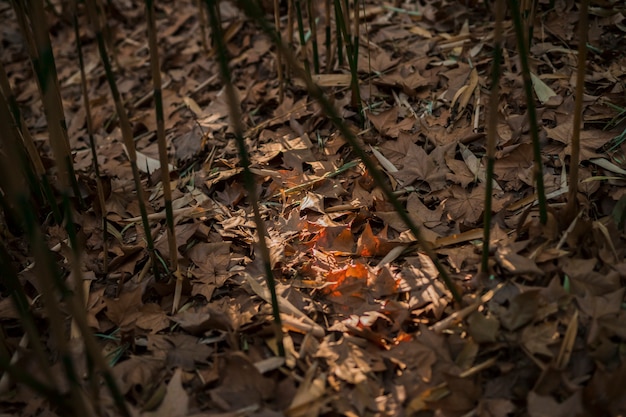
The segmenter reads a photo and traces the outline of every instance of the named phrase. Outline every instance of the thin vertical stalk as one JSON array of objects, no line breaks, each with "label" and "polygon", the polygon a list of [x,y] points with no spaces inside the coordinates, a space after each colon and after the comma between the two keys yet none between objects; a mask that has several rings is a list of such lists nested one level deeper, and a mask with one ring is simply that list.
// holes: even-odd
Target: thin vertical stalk
[{"label": "thin vertical stalk", "polygon": [[359,0],[354,0],[354,35],[352,44],[353,48],[351,64],[351,84],[353,100],[353,105],[358,111],[359,118],[363,119],[362,114],[363,116],[360,95],[358,72],[358,60],[360,40],[360,23]]},{"label": "thin vertical stalk", "polygon": [[[14,9],[17,15],[21,15],[19,20],[21,28],[29,46],[29,54],[40,92],[48,126],[50,145],[55,158],[59,174],[59,182],[62,193],[73,194],[78,200],[81,207],[83,204],[73,167],[61,97],[53,51],[48,32],[48,26],[46,21],[43,0],[32,0],[27,11],[18,1],[13,1]],[[25,16],[30,16],[30,28],[26,25],[27,20]]]},{"label": "thin vertical stalk", "polygon": [[[279,86],[279,104],[283,102],[284,94],[284,88],[285,86],[283,70],[282,55],[281,51],[277,47],[276,54],[276,68]],[[274,22],[276,30],[276,34],[279,39],[282,38],[280,26],[280,19],[279,0],[273,0],[274,8]]]},{"label": "thin vertical stalk", "polygon": [[533,94],[533,90],[529,64],[529,53],[525,39],[525,34],[522,22],[519,3],[518,0],[509,0],[511,12],[513,19],[518,46],[518,50],[523,80],[527,103],[527,108],[533,147],[534,162],[535,160],[534,170],[538,199],[540,223],[545,225],[547,222],[547,206],[543,176],[543,171],[539,138],[539,129],[536,110],[535,100]]},{"label": "thin vertical stalk", "polygon": [[[5,370],[10,378],[15,382],[24,384],[46,398],[52,404],[54,404],[60,408],[57,412],[61,411],[61,415],[65,414],[68,415],[72,412],[72,407],[69,401],[57,390],[50,385],[43,383],[21,368],[11,362],[9,352],[5,349],[6,343],[4,333],[0,331],[0,369]],[[4,248],[0,243],[0,258],[5,258],[6,253]],[[0,259],[0,265],[5,264],[5,259]]]},{"label": "thin vertical stalk", "polygon": [[340,67],[343,66],[343,37],[342,35],[343,31],[342,24],[345,25],[343,18],[343,14],[341,6],[340,0],[333,0],[335,15],[336,36],[338,64]]},{"label": "thin vertical stalk", "polygon": [[73,22],[76,41],[76,46],[79,63],[81,78],[81,86],[83,97],[83,103],[85,111],[85,115],[90,148],[92,156],[97,192],[98,201],[101,209],[102,244],[103,246],[103,270],[105,274],[108,272],[108,249],[107,212],[106,212],[104,191],[100,172],[97,152],[94,135],[93,121],[89,99],[86,76],[84,66],[84,61],[80,37],[78,18],[77,4],[74,4],[73,17]]},{"label": "thin vertical stalk", "polygon": [[129,120],[123,105],[121,96],[116,85],[112,68],[107,52],[96,8],[95,0],[85,0],[88,14],[96,33],[98,47],[101,59],[103,63],[107,79],[114,101],[121,128],[123,140],[127,151],[135,185],[140,212],[145,236],[155,275],[158,277],[158,263],[156,259],[155,250],[146,208],[143,188],[139,171],[137,165],[137,159],[132,130]]},{"label": "thin vertical stalk", "polygon": [[244,2],[242,6],[249,17],[255,20],[260,27],[283,51],[283,55],[296,75],[305,82],[308,92],[319,104],[325,114],[351,146],[355,153],[361,160],[376,183],[381,189],[387,199],[392,205],[399,216],[415,237],[423,250],[432,261],[452,296],[457,303],[462,304],[462,299],[454,284],[428,241],[424,239],[418,226],[413,222],[387,182],[384,176],[363,148],[359,145],[359,141],[354,133],[342,119],[340,115],[321,89],[313,82],[308,72],[300,66],[294,54],[277,39],[272,29],[259,14],[258,9],[252,2]]},{"label": "thin vertical stalk", "polygon": [[314,72],[318,75],[320,72],[319,57],[317,37],[317,28],[315,18],[316,14],[314,13],[313,2],[312,0],[307,0],[308,13],[309,21],[309,26],[311,34]]},{"label": "thin vertical stalk", "polygon": [[340,0],[335,0],[335,11],[339,29],[337,36],[338,38],[342,36],[345,42],[346,53],[351,75],[351,90],[352,94],[351,101],[351,105],[359,110],[357,114],[362,121],[360,93],[358,75],[358,38],[354,38],[352,35],[352,29],[349,25],[350,23],[349,16],[349,6],[346,2],[342,8]]},{"label": "thin vertical stalk", "polygon": [[209,46],[207,40],[207,34],[206,25],[207,27],[206,16],[202,5],[201,0],[195,0],[195,5],[198,10],[198,14],[200,30],[201,38],[201,43],[206,54],[210,53],[209,52]]},{"label": "thin vertical stalk", "polygon": [[[30,307],[18,278],[11,265],[9,254],[2,258],[4,265],[0,268],[3,272],[3,281],[9,290],[17,310],[20,314],[22,322],[22,326],[31,341],[31,345],[47,383],[53,386],[54,379],[46,359],[45,348],[41,342],[32,316]],[[9,110],[4,94],[0,93],[0,125],[6,127],[0,130],[0,138],[3,144],[3,151],[0,155],[10,154],[14,157],[16,152],[18,139],[10,119]],[[20,173],[18,165],[12,168],[19,170],[11,173],[5,172],[8,176],[3,175],[0,179],[0,188],[4,191],[0,194],[6,194],[7,206],[11,203],[15,204],[15,200],[10,198],[10,192],[12,187],[19,183]],[[17,207],[13,207],[12,214],[17,222],[22,222]],[[0,248],[4,249],[4,245]]]},{"label": "thin vertical stalk", "polygon": [[303,60],[306,71],[310,73],[310,67],[307,48],[306,47],[306,42],[302,12],[301,3],[302,0],[295,0],[295,6],[298,26],[299,38]]},{"label": "thin vertical stalk", "polygon": [[[241,114],[240,105],[236,97],[235,90],[231,78],[228,55],[221,30],[221,25],[216,12],[217,0],[205,0],[209,13],[209,19],[214,36],[220,70],[226,93],[232,125],[238,146],[240,161],[242,166],[245,186],[250,204],[252,208],[257,229],[260,253],[264,267],[265,275],[271,298],[278,352],[280,356],[285,357],[282,328],[278,298],[276,293],[275,282],[271,265],[269,249],[267,245],[265,223],[261,216],[254,177],[250,169],[250,161],[243,134],[244,130],[241,120]],[[269,35],[274,39],[278,39],[277,46],[282,46],[280,39],[263,18],[258,6],[254,9],[257,16],[269,30]],[[244,2],[246,8],[253,2]]]},{"label": "thin vertical stalk", "polygon": [[[54,261],[50,256],[46,240],[37,225],[37,217],[30,200],[30,189],[26,186],[22,186],[23,182],[21,176],[22,171],[18,164],[19,158],[15,139],[7,138],[12,132],[0,132],[0,139],[4,145],[0,167],[0,172],[5,180],[2,184],[3,191],[16,209],[36,262],[34,268],[35,273],[41,290],[40,294],[49,320],[50,335],[59,353],[61,368],[68,383],[71,400],[75,411],[81,415],[88,415],[85,400],[81,392],[79,379],[72,361],[64,325],[65,318],[60,308],[57,298],[57,293],[54,288],[55,276],[58,272]],[[6,103],[3,99],[0,118],[7,119]],[[25,331],[30,326],[25,321]],[[36,335],[28,334],[36,339]]]},{"label": "thin vertical stalk", "polygon": [[487,140],[486,169],[485,200],[483,227],[484,232],[483,239],[483,249],[481,267],[481,272],[488,273],[489,248],[490,242],[493,181],[497,132],[498,109],[499,99],[499,83],[501,72],[502,48],[502,29],[505,9],[504,0],[496,0],[495,5],[495,21],[493,47],[493,55],[489,104],[488,115]]},{"label": "thin vertical stalk", "polygon": [[580,133],[582,125],[584,90],[586,68],[588,25],[588,16],[589,0],[581,0],[579,5],[580,9],[580,15],[578,25],[579,32],[578,41],[578,57],[575,104],[574,111],[573,130],[571,144],[570,169],[569,176],[569,190],[567,212],[573,219],[576,214],[578,187],[578,177],[580,157]]},{"label": "thin vertical stalk", "polygon": [[[13,119],[18,131],[21,136],[23,144],[31,164],[34,171],[34,177],[49,185],[44,166],[33,139],[26,125],[16,99],[12,91],[8,77],[3,64],[0,61],[0,91],[5,97]],[[41,187],[36,181],[31,181],[32,190],[39,196],[40,192],[39,188],[43,188],[43,183]],[[52,199],[49,203],[53,209],[56,208],[56,200]],[[60,216],[54,220],[61,221]]]},{"label": "thin vertical stalk", "polygon": [[176,283],[174,301],[172,308],[172,314],[178,310],[182,290],[183,277],[179,270],[178,255],[178,251],[176,241],[172,203],[172,195],[170,183],[169,162],[165,137],[164,118],[162,96],[162,88],[159,59],[154,8],[154,0],[146,0],[146,12],[148,27],[150,61],[154,92],[154,97],[156,112],[157,141],[158,145],[161,171],[161,180],[163,189],[166,217],[168,243],[171,262],[171,267],[176,277]]},{"label": "thin vertical stalk", "polygon": [[288,4],[288,10],[287,33],[287,42],[290,46],[293,45],[294,39],[295,12],[294,5],[295,1],[300,1],[298,0],[287,0]]},{"label": "thin vertical stalk", "polygon": [[332,55],[331,40],[332,36],[331,27],[331,5],[330,0],[325,0],[325,36],[326,58],[326,73],[330,73],[332,69]]},{"label": "thin vertical stalk", "polygon": [[[31,203],[30,189],[20,186],[19,176],[20,170],[14,139],[10,138],[11,129],[0,129],[0,140],[4,146],[3,153],[0,153],[0,178],[11,179],[2,184],[2,189],[17,210],[35,259],[35,274],[40,285],[42,298],[49,321],[50,332],[56,346],[60,353],[61,364],[71,388],[71,403],[75,411],[75,415],[90,415],[81,386],[80,377],[76,373],[66,337],[64,314],[59,305],[59,295],[69,311],[82,337],[88,361],[94,364],[101,372],[117,406],[124,417],[130,415],[123,398],[94,338],[87,322],[82,295],[82,281],[80,277],[79,246],[67,194],[62,194],[66,228],[72,249],[72,264],[78,297],[66,286],[65,281],[57,267],[54,258],[47,247],[47,243],[38,225],[37,217]],[[5,126],[9,124],[7,120],[8,114],[6,103],[2,95],[0,102],[0,125]],[[39,339],[28,331],[28,323],[25,328],[33,342]]]}]

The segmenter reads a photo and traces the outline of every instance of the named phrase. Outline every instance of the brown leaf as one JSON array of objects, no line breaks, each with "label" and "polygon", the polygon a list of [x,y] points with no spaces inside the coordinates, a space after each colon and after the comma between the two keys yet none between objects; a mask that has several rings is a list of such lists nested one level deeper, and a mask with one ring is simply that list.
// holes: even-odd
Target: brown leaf
[{"label": "brown leaf", "polygon": [[189,405],[189,398],[187,393],[182,384],[182,372],[180,368],[177,368],[167,386],[167,390],[163,399],[157,410],[153,412],[142,413],[142,417],[182,417],[187,416]]},{"label": "brown leaf", "polygon": [[141,286],[137,286],[136,288],[130,291],[123,292],[118,299],[110,299],[106,298],[105,301],[107,307],[106,314],[109,319],[119,327],[126,327],[134,323],[141,315],[140,311],[143,304],[142,299],[143,289]]}]

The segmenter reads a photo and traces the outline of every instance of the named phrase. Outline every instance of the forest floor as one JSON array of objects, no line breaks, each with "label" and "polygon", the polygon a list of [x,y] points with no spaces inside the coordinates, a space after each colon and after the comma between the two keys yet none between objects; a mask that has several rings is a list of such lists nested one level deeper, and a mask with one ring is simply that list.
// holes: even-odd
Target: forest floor
[{"label": "forest floor", "polygon": [[[547,227],[537,222],[533,180],[533,155],[513,25],[506,19],[493,199],[494,227],[490,244],[490,274],[479,275],[485,186],[485,133],[492,51],[493,15],[482,3],[469,8],[452,0],[410,2],[395,10],[384,3],[366,2],[359,57],[360,93],[366,108],[362,128],[346,83],[348,69],[336,65],[317,79],[382,170],[461,291],[464,306],[455,304],[429,257],[419,251],[413,237],[350,148],[296,79],[288,84],[281,103],[272,42],[230,2],[222,2],[221,11],[244,122],[282,306],[286,357],[278,359],[270,306],[255,245],[255,227],[247,200],[214,51],[205,51],[195,1],[157,1],[165,120],[172,164],[177,244],[185,282],[181,311],[171,315],[175,280],[170,276],[154,277],[149,266],[130,166],[124,152],[113,103],[87,19],[82,16],[81,29],[100,167],[107,185],[106,213],[109,223],[109,270],[103,271],[103,239],[98,207],[76,214],[85,246],[84,273],[89,290],[87,313],[134,415],[150,416],[538,416],[623,415],[626,411],[626,326],[625,145],[611,140],[624,131],[624,124],[611,123],[626,106],[625,16],[612,9],[591,8],[580,171],[579,217],[565,225],[559,211],[566,200],[576,74],[578,9],[572,1],[556,0],[553,10],[540,3],[530,52],[540,126],[544,180],[551,208]],[[155,120],[143,2],[107,1],[107,21],[115,48],[117,82],[131,116],[157,249],[166,264],[169,259],[155,136]],[[51,33],[75,166],[92,202],[96,199],[72,24],[50,12]],[[8,3],[0,3],[0,57],[42,152],[47,153],[45,117],[16,20]],[[55,416],[47,402],[21,386],[0,397],[0,410],[24,416]],[[33,262],[20,238],[3,232],[25,282],[36,296],[39,283],[27,266]],[[17,346],[21,335],[8,297],[0,300],[0,317],[10,345]],[[63,228],[48,224],[45,232],[61,266],[67,269],[69,253]],[[319,2],[318,34],[322,73],[326,71],[323,2]],[[111,402],[104,389],[103,408]]]}]

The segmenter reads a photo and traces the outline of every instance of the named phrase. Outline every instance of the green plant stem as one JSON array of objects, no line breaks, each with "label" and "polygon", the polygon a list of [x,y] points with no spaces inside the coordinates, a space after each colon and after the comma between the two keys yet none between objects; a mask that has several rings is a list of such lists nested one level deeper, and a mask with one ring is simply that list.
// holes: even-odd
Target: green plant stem
[{"label": "green plant stem", "polygon": [[313,60],[313,66],[315,74],[320,74],[319,54],[318,49],[317,34],[317,30],[313,5],[313,0],[307,0],[308,13],[309,21],[309,26],[311,33],[312,46]]},{"label": "green plant stem", "polygon": [[502,24],[504,17],[504,0],[495,0],[495,21],[493,47],[494,50],[493,55],[489,104],[488,117],[487,140],[486,171],[485,198],[485,202],[483,226],[484,230],[481,264],[481,271],[488,274],[488,267],[491,225],[493,183],[497,130],[499,95],[499,83],[501,72],[502,48]]},{"label": "green plant stem", "polygon": [[340,18],[343,14],[341,10],[340,0],[333,0],[335,15],[336,36],[337,52],[338,65],[343,67],[343,49],[342,28],[340,22]]},{"label": "green plant stem", "polygon": [[100,206],[100,210],[102,234],[103,269],[106,275],[108,271],[108,241],[107,220],[104,191],[99,167],[98,158],[94,135],[93,121],[88,94],[87,81],[81,44],[78,19],[78,14],[77,5],[74,5],[73,16],[73,22],[77,53],[79,59],[79,63],[81,78],[81,86],[83,98],[83,104],[85,111],[85,116],[90,148],[92,156],[96,184],[98,201]]},{"label": "green plant stem", "polygon": [[580,9],[578,45],[578,60],[576,84],[576,91],[571,148],[569,180],[568,211],[569,216],[573,218],[576,214],[575,209],[577,205],[578,185],[578,177],[580,157],[580,133],[582,125],[585,77],[586,69],[588,26],[588,16],[589,0],[581,0],[579,5]]},{"label": "green plant stem", "polygon": [[246,1],[243,5],[246,13],[250,18],[254,19],[264,32],[271,37],[278,47],[282,49],[283,55],[288,62],[295,74],[305,82],[309,93],[320,105],[326,115],[352,147],[355,153],[362,161],[372,176],[377,186],[379,186],[402,220],[413,234],[424,252],[429,256],[455,301],[461,305],[462,299],[454,284],[429,243],[423,238],[419,228],[410,217],[386,181],[384,176],[366,152],[359,144],[356,136],[342,119],[337,111],[319,87],[312,80],[309,74],[299,65],[295,56],[275,35],[274,29],[264,20],[257,6]]},{"label": "green plant stem", "polygon": [[302,56],[303,56],[303,60],[306,71],[310,73],[310,66],[306,46],[306,42],[302,12],[301,4],[301,0],[295,0],[295,6],[297,19],[299,36],[300,43]]},{"label": "green plant stem", "polygon": [[101,59],[105,70],[106,76],[114,101],[121,128],[122,134],[132,171],[145,237],[155,276],[157,279],[159,275],[154,246],[147,214],[141,177],[137,165],[136,149],[133,138],[132,129],[122,102],[122,99],[116,84],[111,64],[107,52],[96,9],[95,0],[86,0],[88,14],[96,33],[96,38]]},{"label": "green plant stem", "polygon": [[533,153],[535,164],[534,172],[537,190],[540,221],[544,226],[547,222],[547,206],[543,176],[543,167],[539,137],[539,130],[536,109],[529,64],[529,52],[525,41],[525,37],[518,0],[509,0],[510,8],[512,15],[516,34],[517,42],[525,93],[527,102],[527,108],[533,147]]},{"label": "green plant stem", "polygon": [[[48,27],[45,15],[43,0],[34,0],[27,4],[14,0],[12,2],[23,35],[27,41],[30,59],[37,81],[48,126],[50,145],[56,161],[59,175],[59,183],[62,193],[74,194],[80,207],[84,206],[73,167],[67,131],[57,74],[56,65],[48,31]],[[27,15],[30,19],[30,25],[27,24]]]},{"label": "green plant stem", "polygon": [[[283,103],[284,95],[285,83],[283,69],[283,62],[282,58],[281,51],[277,49],[276,52],[276,67],[279,86],[279,103]],[[280,8],[279,0],[273,0],[274,8],[274,22],[276,29],[276,35],[280,40],[282,37],[280,26],[280,13],[279,6]]]},{"label": "green plant stem", "polygon": [[[229,60],[221,31],[221,25],[216,11],[217,5],[216,0],[205,0],[209,13],[209,18],[213,33],[219,61],[220,72],[222,77],[227,98],[232,125],[238,147],[240,161],[243,168],[243,175],[249,201],[252,208],[257,229],[260,252],[264,267],[266,282],[270,292],[275,328],[275,332],[279,355],[285,357],[280,310],[271,263],[269,249],[265,240],[267,235],[265,225],[260,213],[258,198],[256,194],[256,186],[253,175],[250,169],[250,161],[243,134],[244,130],[241,121],[241,114],[240,105],[237,100],[234,87],[232,83],[229,65]],[[270,31],[270,36],[275,39],[279,39],[277,45],[282,45],[275,29],[266,24]],[[259,9],[255,9],[260,20],[265,22],[262,13]]]},{"label": "green plant stem", "polygon": [[167,235],[171,266],[173,272],[176,277],[176,283],[174,301],[172,308],[172,314],[178,310],[178,303],[181,296],[183,281],[183,277],[179,269],[178,255],[172,203],[172,194],[170,182],[169,161],[165,136],[165,129],[162,94],[162,88],[159,59],[156,26],[153,0],[146,0],[146,14],[148,25],[148,30],[150,62],[153,84],[156,117],[157,137],[161,173],[161,177],[166,215]]},{"label": "green plant stem", "polygon": [[326,65],[325,69],[326,73],[330,73],[332,69],[332,55],[331,40],[332,36],[331,27],[331,11],[330,0],[325,0],[325,36],[326,58]]}]

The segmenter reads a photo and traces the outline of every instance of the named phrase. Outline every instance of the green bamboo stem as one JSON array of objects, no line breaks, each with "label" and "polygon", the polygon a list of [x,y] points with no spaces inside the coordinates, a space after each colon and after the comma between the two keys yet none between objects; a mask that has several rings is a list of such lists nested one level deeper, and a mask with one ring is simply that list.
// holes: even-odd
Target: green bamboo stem
[{"label": "green bamboo stem", "polygon": [[317,28],[315,18],[315,14],[313,6],[313,0],[307,0],[308,15],[309,21],[309,26],[311,34],[312,45],[313,61],[313,66],[315,74],[320,74],[319,54],[318,49],[317,32]]},{"label": "green bamboo stem", "polygon": [[302,0],[295,0],[295,7],[298,26],[298,31],[302,57],[303,57],[304,66],[306,70],[310,75],[310,67],[307,49],[306,48],[306,41],[304,27],[302,12],[301,3]]},{"label": "green bamboo stem", "polygon": [[495,21],[493,45],[494,50],[493,54],[490,93],[488,115],[487,140],[486,169],[485,201],[483,227],[484,229],[482,254],[481,263],[481,271],[488,274],[488,267],[492,211],[492,203],[493,181],[497,133],[498,110],[499,98],[499,83],[501,72],[502,48],[502,30],[505,6],[504,0],[496,0],[495,5]]},{"label": "green bamboo stem", "polygon": [[581,0],[579,5],[580,9],[580,16],[578,24],[579,33],[578,46],[578,60],[576,84],[576,91],[571,149],[570,161],[569,184],[569,190],[567,212],[569,216],[573,219],[576,214],[578,187],[578,179],[580,156],[580,133],[583,122],[583,110],[584,90],[586,69],[588,26],[588,16],[589,0]]},{"label": "green bamboo stem", "polygon": [[76,42],[76,46],[81,77],[81,87],[83,98],[83,104],[85,111],[85,115],[90,148],[92,156],[97,192],[98,201],[101,209],[101,218],[103,254],[103,270],[105,274],[108,272],[108,243],[107,216],[103,186],[100,171],[94,135],[93,121],[88,93],[87,82],[81,44],[79,29],[77,5],[75,3],[73,13],[73,23]]},{"label": "green bamboo stem", "polygon": [[[279,96],[278,100],[280,105],[283,101],[284,97],[284,93],[285,83],[283,71],[283,65],[281,51],[277,49],[276,52],[276,68],[279,86]],[[279,0],[273,0],[274,8],[274,23],[276,30],[276,34],[278,38],[282,38],[280,27],[280,19]]]},{"label": "green bamboo stem", "polygon": [[263,31],[272,38],[274,43],[283,50],[283,55],[296,75],[304,81],[310,94],[320,105],[326,115],[352,147],[355,153],[362,161],[372,176],[377,186],[379,186],[399,216],[416,238],[422,249],[433,262],[441,277],[456,302],[462,305],[462,298],[430,244],[423,237],[418,226],[413,222],[387,182],[384,176],[366,152],[359,144],[357,137],[343,120],[329,99],[325,96],[323,92],[312,80],[309,74],[299,64],[293,53],[276,37],[272,27],[265,22],[256,5],[251,2],[244,2],[242,5],[246,13],[250,18],[254,19]]},{"label": "green bamboo stem", "polygon": [[[47,121],[49,134],[49,140],[59,173],[59,183],[62,193],[73,194],[77,198],[80,207],[84,206],[74,171],[63,109],[54,56],[48,32],[48,27],[45,16],[43,0],[34,0],[29,4],[29,8],[25,9],[23,4],[14,0],[12,3],[18,19],[22,33],[26,40],[33,69],[35,73]],[[27,15],[30,19],[30,26],[27,22]]]},{"label": "green bamboo stem", "polygon": [[326,67],[325,69],[326,73],[330,73],[332,69],[332,50],[331,45],[332,41],[331,20],[331,5],[330,0],[325,0],[325,36],[326,58]]},{"label": "green bamboo stem", "polygon": [[137,165],[137,159],[136,152],[131,125],[123,105],[121,96],[116,85],[112,68],[107,52],[96,9],[95,0],[85,0],[89,17],[95,30],[100,57],[103,63],[107,79],[114,101],[124,143],[125,144],[133,176],[145,237],[155,276],[159,275],[153,240],[147,214],[143,188],[141,181],[141,177]]},{"label": "green bamboo stem", "polygon": [[[266,239],[267,234],[265,224],[261,216],[254,177],[250,169],[250,160],[243,135],[244,129],[241,119],[241,112],[240,107],[231,78],[228,55],[221,31],[221,25],[216,10],[218,6],[216,0],[205,0],[209,13],[209,18],[214,37],[221,75],[226,93],[232,125],[238,147],[240,161],[243,168],[244,185],[247,191],[249,203],[252,207],[258,235],[259,249],[264,268],[267,285],[270,293],[278,352],[280,356],[285,357],[285,351],[283,341],[282,324],[279,305],[273,273],[271,265],[270,254]],[[260,19],[272,38],[279,40],[277,45],[282,45],[275,29],[267,24],[260,9],[255,4],[256,17]],[[252,3],[248,1],[244,4],[248,6]]]},{"label": "green bamboo stem", "polygon": [[[64,217],[72,251],[71,264],[73,271],[75,285],[74,292],[68,289],[51,253],[47,247],[47,243],[38,225],[38,218],[31,203],[30,188],[21,186],[19,178],[20,169],[15,144],[16,140],[10,137],[12,129],[0,129],[0,139],[4,145],[4,152],[0,155],[3,159],[0,163],[0,178],[11,179],[1,184],[3,191],[16,208],[35,259],[35,274],[40,284],[42,298],[49,322],[50,333],[60,354],[61,364],[69,382],[75,415],[90,415],[88,411],[90,407],[85,404],[85,397],[82,389],[81,377],[77,375],[73,365],[68,343],[66,339],[65,318],[59,304],[59,295],[72,316],[81,335],[85,346],[88,362],[94,364],[102,373],[118,408],[125,417],[130,415],[123,398],[108,368],[101,355],[101,349],[97,345],[87,322],[82,291],[80,250],[68,195],[62,193],[62,206],[65,210]],[[2,95],[0,102],[0,125],[6,125],[9,117],[8,107]],[[39,340],[36,334],[28,330],[29,325],[25,322],[25,328],[32,344]]]},{"label": "green bamboo stem", "polygon": [[[75,411],[81,415],[86,415],[88,408],[81,392],[80,381],[73,364],[64,326],[64,316],[60,308],[54,286],[55,280],[62,282],[61,278],[54,275],[60,275],[47,247],[47,241],[37,226],[38,220],[30,199],[30,191],[28,187],[20,186],[22,182],[19,174],[23,171],[18,165],[16,141],[2,137],[4,148],[3,158],[0,162],[2,178],[10,179],[2,184],[3,191],[16,208],[36,262],[34,268],[47,317],[51,337],[58,351],[62,371],[68,382],[71,401]],[[28,335],[34,339],[38,338],[37,333]],[[24,329],[28,331],[29,324],[26,320]],[[3,116],[7,113],[4,109],[0,109]],[[20,305],[25,301],[21,300]],[[67,292],[61,294],[67,295]]]},{"label": "green bamboo stem", "polygon": [[172,270],[176,277],[176,287],[174,301],[171,312],[175,313],[178,309],[178,305],[181,295],[183,279],[179,269],[178,256],[172,204],[172,195],[170,183],[169,162],[165,137],[164,118],[162,95],[162,88],[159,59],[154,10],[154,0],[146,0],[146,13],[148,25],[148,30],[150,61],[154,90],[154,97],[156,112],[157,139],[161,172],[161,180],[163,189],[169,250]]},{"label": "green bamboo stem", "polygon": [[534,173],[537,189],[540,223],[544,225],[547,223],[547,206],[543,176],[543,167],[539,137],[539,129],[535,101],[530,73],[529,58],[529,53],[525,39],[525,34],[522,22],[519,3],[518,0],[509,0],[511,12],[515,29],[524,87],[527,103],[527,108],[533,147],[534,165]]},{"label": "green bamboo stem", "polygon": [[[351,88],[352,94],[351,103],[353,107],[358,109],[357,115],[362,121],[361,105],[358,74],[358,45],[359,43],[358,38],[352,38],[352,30],[350,30],[349,22],[349,7],[347,2],[342,9],[341,0],[335,0],[335,10],[336,18],[339,30],[337,34],[338,39],[342,37],[345,44],[347,58],[350,69],[351,77]],[[358,18],[354,20],[358,23]]]}]

